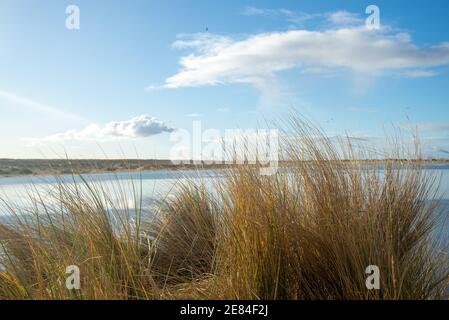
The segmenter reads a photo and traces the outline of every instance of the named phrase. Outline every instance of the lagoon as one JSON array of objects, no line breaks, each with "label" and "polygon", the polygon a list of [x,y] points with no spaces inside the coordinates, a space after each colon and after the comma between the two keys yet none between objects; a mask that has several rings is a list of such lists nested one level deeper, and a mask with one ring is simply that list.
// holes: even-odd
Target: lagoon
[{"label": "lagoon", "polygon": [[[177,188],[175,187],[187,179],[199,182],[202,181],[207,185],[212,185],[214,180],[223,178],[224,170],[153,170],[138,172],[126,172],[104,173],[87,174],[80,176],[65,175],[57,176],[40,176],[14,177],[0,178],[0,199],[8,200],[8,203],[19,203],[25,206],[29,198],[29,193],[35,190],[44,193],[51,188],[57,185],[57,181],[67,184],[75,184],[82,185],[84,179],[93,185],[97,185],[110,191],[108,194],[114,199],[114,195],[121,198],[123,197],[117,193],[126,193],[129,198],[129,206],[133,207],[135,195],[142,195],[142,206],[149,206],[153,201],[167,196]],[[449,164],[427,164],[423,166],[423,172],[427,174],[436,175],[439,179],[439,199],[445,203],[449,203]],[[382,167],[378,166],[378,170],[383,171]],[[4,207],[0,213],[4,212]]]}]

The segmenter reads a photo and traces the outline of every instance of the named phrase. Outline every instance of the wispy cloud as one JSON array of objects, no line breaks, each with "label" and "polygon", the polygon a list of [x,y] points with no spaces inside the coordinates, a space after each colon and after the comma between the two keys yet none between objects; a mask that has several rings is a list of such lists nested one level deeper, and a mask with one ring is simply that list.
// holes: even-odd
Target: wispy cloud
[{"label": "wispy cloud", "polygon": [[125,121],[112,121],[103,126],[96,124],[92,124],[80,130],[70,130],[65,132],[52,135],[41,138],[27,138],[22,139],[33,143],[54,142],[61,142],[73,140],[82,141],[104,141],[122,139],[130,139],[143,138],[159,134],[165,132],[171,132],[175,130],[154,117],[146,115],[141,115]]},{"label": "wispy cloud", "polygon": [[378,75],[385,71],[401,72],[406,76],[431,76],[433,71],[428,69],[449,64],[449,41],[429,47],[420,47],[413,43],[408,33],[395,33],[388,28],[380,30],[370,30],[363,26],[316,31],[300,30],[257,34],[242,40],[209,34],[195,34],[183,37],[174,43],[174,47],[191,50],[178,61],[182,70],[166,79],[161,88],[174,88],[235,83],[248,83],[258,87],[268,79],[272,80],[275,73],[294,68],[318,68],[322,70],[347,70],[366,75]]},{"label": "wispy cloud", "polygon": [[420,139],[422,150],[426,157],[439,158],[447,158],[449,155],[449,136],[431,136],[429,137],[424,137]]},{"label": "wispy cloud", "polygon": [[17,105],[32,111],[62,118],[67,119],[78,122],[86,123],[87,121],[86,119],[78,115],[41,103],[28,98],[16,95],[9,92],[4,91],[0,90],[0,99],[5,100],[14,105]]},{"label": "wispy cloud", "polygon": [[267,18],[276,18],[283,19],[289,23],[297,27],[306,25],[305,23],[314,21],[321,25],[328,25],[330,24],[336,26],[347,26],[359,24],[362,24],[364,20],[359,14],[346,11],[347,10],[339,10],[334,12],[316,13],[312,13],[300,12],[282,8],[280,9],[268,9],[251,6],[247,6],[243,11],[243,15],[250,16],[259,16]]},{"label": "wispy cloud", "polygon": [[357,14],[353,13],[344,10],[340,10],[338,11],[326,14],[328,21],[336,25],[351,25],[362,24],[364,20]]},{"label": "wispy cloud", "polygon": [[243,15],[253,16],[254,15],[266,15],[277,14],[279,10],[264,9],[252,6],[246,6],[243,11]]},{"label": "wispy cloud", "polygon": [[433,77],[437,76],[437,73],[433,71],[429,70],[411,70],[404,73],[405,76],[411,78],[426,78]]},{"label": "wispy cloud", "polygon": [[440,153],[442,153],[446,155],[449,155],[449,149],[445,149],[438,147],[436,147],[434,148],[435,152]]},{"label": "wispy cloud", "polygon": [[427,132],[446,131],[449,133],[449,123],[421,123],[416,125],[418,131]]},{"label": "wispy cloud", "polygon": [[186,115],[187,117],[196,118],[203,116],[201,115],[203,114],[195,113],[190,113]]}]

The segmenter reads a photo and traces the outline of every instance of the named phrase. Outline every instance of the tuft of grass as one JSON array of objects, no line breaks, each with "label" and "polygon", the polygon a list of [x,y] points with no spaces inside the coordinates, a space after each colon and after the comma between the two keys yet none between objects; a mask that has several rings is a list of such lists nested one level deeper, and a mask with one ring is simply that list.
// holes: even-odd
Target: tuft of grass
[{"label": "tuft of grass", "polygon": [[217,235],[219,231],[219,207],[215,199],[206,189],[204,185],[196,186],[187,182],[180,185],[175,196],[166,198],[160,205],[155,218],[146,227],[155,243],[152,265],[154,271],[167,283],[182,283],[188,281],[193,281],[207,274],[212,274],[217,243]]},{"label": "tuft of grass", "polygon": [[[16,207],[4,198],[3,205],[11,214],[11,219],[0,223],[0,299],[311,299],[445,299],[449,278],[448,251],[437,239],[434,230],[443,224],[439,214],[437,178],[423,171],[418,147],[408,154],[409,161],[385,160],[381,169],[359,160],[367,157],[371,149],[357,145],[349,138],[334,141],[313,125],[293,117],[283,135],[282,155],[290,164],[272,176],[260,176],[259,165],[241,165],[225,170],[224,178],[215,180],[212,186],[206,182],[183,181],[174,193],[161,200],[152,213],[146,213],[142,208],[138,186],[111,188],[82,179],[71,183],[61,181],[46,192],[36,189],[29,194],[33,206],[27,210]],[[66,266],[77,265],[81,273],[81,290],[68,290],[65,285]],[[368,276],[365,271],[369,265],[378,266],[380,273],[380,290],[368,290],[365,283]],[[395,143],[391,155],[382,155],[386,159],[401,159],[402,143]],[[135,209],[129,209],[130,195]],[[114,192],[119,203],[110,198]]]}]

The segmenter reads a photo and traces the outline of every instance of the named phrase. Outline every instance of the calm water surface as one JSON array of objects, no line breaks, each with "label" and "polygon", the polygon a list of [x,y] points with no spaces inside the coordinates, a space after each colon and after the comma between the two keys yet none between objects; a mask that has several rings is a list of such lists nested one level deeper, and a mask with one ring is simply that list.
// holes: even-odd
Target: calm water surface
[{"label": "calm water surface", "polygon": [[[147,171],[139,173],[111,173],[91,174],[82,176],[94,186],[99,186],[106,191],[108,200],[112,202],[111,206],[122,211],[131,208],[140,207],[149,212],[157,199],[169,196],[176,188],[181,183],[187,179],[203,182],[213,190],[213,182],[224,177],[224,170],[202,170],[196,171],[192,170],[182,171],[162,170],[160,171]],[[45,193],[57,185],[55,177],[13,177],[11,178],[0,178],[0,200],[7,200],[7,202],[0,201],[0,217],[7,218],[11,211],[4,204],[12,205],[16,208],[31,208],[29,193],[36,189],[45,199]],[[424,167],[424,172],[440,177],[440,195],[439,199],[441,216],[445,223],[440,223],[434,234],[444,242],[449,244],[449,165],[429,165]],[[59,180],[71,186],[83,184],[81,178],[68,175],[58,177]],[[47,205],[52,202],[46,198],[45,203]],[[142,199],[141,203],[135,199]],[[379,166],[378,170],[383,171]],[[18,210],[23,214],[23,210]]]},{"label": "calm water surface", "polygon": [[[167,196],[178,186],[187,179],[204,182],[211,185],[215,179],[219,179],[223,176],[221,170],[200,170],[196,171],[192,170],[179,171],[167,170],[162,170],[158,171],[146,171],[139,173],[131,172],[88,174],[82,176],[91,185],[105,190],[109,199],[118,203],[123,204],[123,196],[126,195],[130,207],[135,206],[135,198],[141,195],[143,205],[149,205],[156,199],[160,199]],[[37,177],[20,177],[0,178],[0,199],[7,199],[9,203],[13,203],[25,206],[29,203],[30,193],[35,194],[35,190],[44,195],[50,190],[57,185],[58,180],[68,185],[74,186],[75,184],[83,188],[84,183],[81,177],[69,175],[54,177],[47,176]],[[0,208],[0,214],[4,213],[5,208]]]},{"label": "calm water surface", "polygon": [[[176,188],[183,181],[188,178],[198,181],[203,181],[208,185],[212,185],[214,180],[223,178],[223,171],[219,170],[189,170],[183,171],[161,170],[159,171],[146,171],[139,173],[105,173],[84,175],[85,179],[93,183],[92,185],[100,186],[108,191],[108,196],[117,200],[123,201],[123,194],[127,194],[130,207],[134,202],[134,198],[133,194],[142,194],[143,203],[147,204],[154,200],[166,196]],[[0,199],[8,199],[8,202],[25,204],[28,199],[27,194],[34,188],[44,193],[51,187],[56,185],[56,177],[12,177],[10,178],[0,178]],[[449,203],[449,165],[438,164],[424,166],[424,171],[441,177],[440,190],[442,200]],[[81,178],[69,175],[57,177],[62,182],[73,185],[74,181],[82,186]]]}]

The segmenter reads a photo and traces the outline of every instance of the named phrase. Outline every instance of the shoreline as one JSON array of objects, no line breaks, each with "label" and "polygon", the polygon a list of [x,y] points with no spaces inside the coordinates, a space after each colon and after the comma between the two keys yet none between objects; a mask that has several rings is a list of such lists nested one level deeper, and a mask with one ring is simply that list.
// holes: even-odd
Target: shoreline
[{"label": "shoreline", "polygon": [[[185,162],[180,164],[174,164],[169,160],[152,160],[128,159],[124,160],[114,159],[78,159],[74,160],[48,159],[0,159],[0,179],[6,178],[23,177],[57,176],[71,174],[98,174],[107,173],[130,172],[155,171],[162,170],[174,171],[187,170],[205,170],[229,168],[239,165],[226,163],[213,163],[213,164]],[[356,160],[369,165],[380,165],[387,162],[412,163],[420,162],[425,165],[442,165],[449,164],[449,159],[415,160],[393,159],[385,159],[381,160]],[[278,163],[279,167],[284,167],[288,165],[288,161]]]},{"label": "shoreline", "polygon": [[72,160],[64,160],[52,159],[48,160],[40,159],[0,159],[0,179],[11,178],[17,178],[55,176],[78,174],[97,174],[131,172],[156,171],[166,170],[169,171],[195,170],[203,170],[224,168],[231,165],[219,164],[196,164],[190,163],[174,164],[169,160],[110,160],[94,159]]}]

